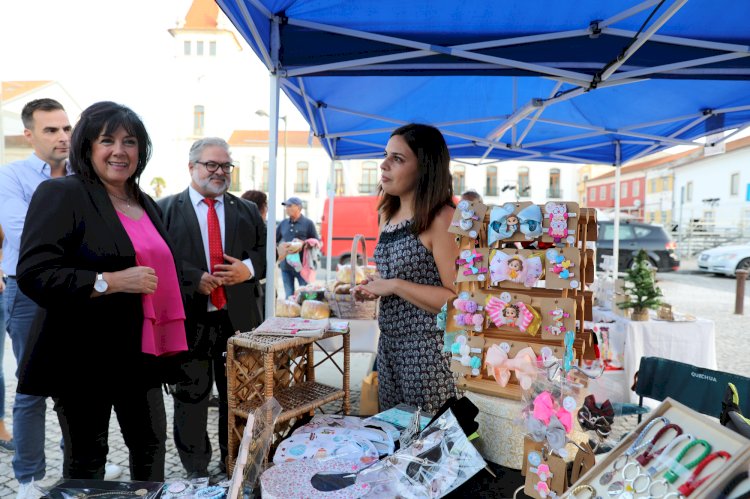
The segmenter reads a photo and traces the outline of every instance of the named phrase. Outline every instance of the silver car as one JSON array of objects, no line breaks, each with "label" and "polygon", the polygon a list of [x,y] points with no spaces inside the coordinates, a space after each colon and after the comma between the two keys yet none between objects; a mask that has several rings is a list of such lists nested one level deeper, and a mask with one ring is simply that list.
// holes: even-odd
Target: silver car
[{"label": "silver car", "polygon": [[747,244],[722,246],[703,251],[698,255],[698,269],[705,272],[734,276],[736,270],[742,269],[750,271],[750,243]]}]

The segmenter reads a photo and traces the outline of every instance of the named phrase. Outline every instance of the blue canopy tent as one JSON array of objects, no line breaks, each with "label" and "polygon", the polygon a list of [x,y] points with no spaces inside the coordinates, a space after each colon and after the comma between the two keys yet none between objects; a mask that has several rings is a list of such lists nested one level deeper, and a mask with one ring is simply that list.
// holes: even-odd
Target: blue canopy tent
[{"label": "blue canopy tent", "polygon": [[[750,124],[750,32],[745,25],[750,17],[750,3],[724,0],[648,0],[637,2],[622,0],[531,1],[435,0],[428,2],[329,0],[216,0],[271,72],[271,138],[278,137],[278,89],[287,93],[334,160],[380,156],[389,132],[401,123],[420,121],[438,126],[445,135],[453,157],[474,158],[480,163],[510,159],[620,164],[674,145],[692,145],[697,138],[723,130],[739,130]],[[270,203],[275,204],[275,174],[269,175]],[[270,170],[274,173],[277,143],[270,144]],[[269,235],[269,258],[273,261],[273,236]],[[269,291],[266,306],[272,310],[273,290]],[[273,210],[269,211],[269,226],[275,226]]]}]

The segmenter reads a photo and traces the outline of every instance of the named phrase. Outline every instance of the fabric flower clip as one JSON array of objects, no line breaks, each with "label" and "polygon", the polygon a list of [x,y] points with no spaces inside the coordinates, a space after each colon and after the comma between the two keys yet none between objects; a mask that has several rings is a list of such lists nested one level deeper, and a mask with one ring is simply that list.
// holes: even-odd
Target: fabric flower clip
[{"label": "fabric flower clip", "polygon": [[[464,335],[458,335],[451,347],[451,352],[453,355],[453,359],[458,361],[463,366],[472,368],[471,374],[477,377],[480,373],[482,348],[476,348],[469,345],[467,337]],[[472,353],[479,354],[479,356],[471,355]]]},{"label": "fabric flower clip", "polygon": [[545,330],[549,333],[556,336],[561,334],[566,333],[567,330],[564,324],[564,319],[570,317],[570,313],[565,312],[562,308],[558,307],[548,312],[552,319],[552,324],[545,327]]},{"label": "fabric flower clip", "polygon": [[490,281],[493,286],[505,281],[524,285],[526,287],[533,287],[542,275],[543,271],[542,257],[533,254],[527,258],[520,254],[509,254],[497,249],[493,253],[490,263]]},{"label": "fabric flower clip", "polygon": [[488,300],[485,310],[494,324],[498,327],[506,326],[507,327],[516,328],[522,332],[527,332],[533,336],[537,334],[541,323],[541,318],[538,312],[531,306],[519,300],[514,303],[509,300],[505,301],[495,296],[491,296]]},{"label": "fabric flower clip", "polygon": [[526,207],[521,210],[516,214],[514,213],[516,206],[514,203],[507,203],[502,206],[496,206],[491,210],[488,232],[488,245],[512,237],[515,232],[520,231],[524,235],[526,240],[531,240],[542,234],[542,213],[540,207],[533,204]]},{"label": "fabric flower clip", "polygon": [[481,266],[484,255],[475,249],[473,250],[466,249],[466,250],[461,251],[459,259],[457,259],[455,263],[464,267],[463,276],[476,276],[478,281],[485,281],[485,275],[488,271],[488,268]]},{"label": "fabric flower clip", "polygon": [[568,228],[568,221],[569,215],[566,203],[558,203],[550,202],[545,205],[545,211],[550,221],[548,232],[548,235],[553,238],[555,243],[559,243],[562,239],[567,238],[569,233]]},{"label": "fabric flower clip", "polygon": [[475,332],[479,332],[483,331],[484,321],[483,307],[475,301],[471,299],[471,295],[463,291],[453,302],[453,307],[461,313],[455,314],[455,321],[457,326],[464,327],[470,327]]},{"label": "fabric flower clip", "polygon": [[457,204],[458,219],[452,222],[451,225],[459,228],[468,233],[471,238],[476,238],[478,234],[476,230],[473,230],[474,223],[480,220],[480,218],[474,210],[470,209],[471,205],[468,201],[464,200]]}]

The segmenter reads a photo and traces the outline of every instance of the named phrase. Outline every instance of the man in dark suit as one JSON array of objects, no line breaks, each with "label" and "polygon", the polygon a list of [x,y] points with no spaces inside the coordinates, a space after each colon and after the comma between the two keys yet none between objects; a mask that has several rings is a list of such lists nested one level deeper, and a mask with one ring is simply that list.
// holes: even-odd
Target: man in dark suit
[{"label": "man in dark suit", "polygon": [[224,470],[227,456],[227,383],[224,358],[228,338],[236,331],[248,331],[259,325],[261,316],[255,298],[256,278],[265,275],[265,251],[266,229],[256,205],[227,193],[231,180],[232,165],[228,144],[221,138],[202,138],[192,145],[189,155],[190,186],[183,192],[160,201],[165,224],[174,244],[177,259],[182,263],[182,286],[185,297],[186,329],[189,351],[181,362],[183,381],[171,387],[174,398],[174,438],[180,457],[189,477],[206,476],[212,448],[207,433],[208,400],[215,377],[219,395],[219,445],[221,453],[220,469]]}]

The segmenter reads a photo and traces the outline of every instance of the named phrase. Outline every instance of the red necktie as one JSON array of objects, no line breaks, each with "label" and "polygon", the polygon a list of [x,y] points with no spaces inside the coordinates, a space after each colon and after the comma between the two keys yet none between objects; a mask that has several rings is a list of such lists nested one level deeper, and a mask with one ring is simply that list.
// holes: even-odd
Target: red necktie
[{"label": "red necktie", "polygon": [[[219,222],[215,207],[216,199],[205,198],[204,201],[208,207],[207,221],[210,264],[210,273],[213,274],[216,265],[223,264],[224,262],[221,234]],[[212,291],[210,297],[212,303],[218,309],[222,309],[226,304],[226,296],[224,287],[220,286]]]}]

